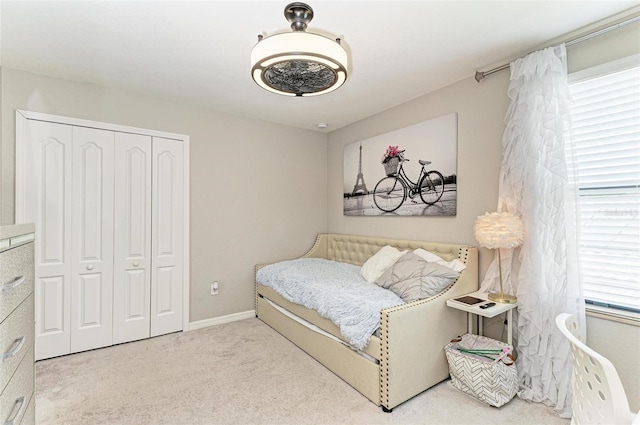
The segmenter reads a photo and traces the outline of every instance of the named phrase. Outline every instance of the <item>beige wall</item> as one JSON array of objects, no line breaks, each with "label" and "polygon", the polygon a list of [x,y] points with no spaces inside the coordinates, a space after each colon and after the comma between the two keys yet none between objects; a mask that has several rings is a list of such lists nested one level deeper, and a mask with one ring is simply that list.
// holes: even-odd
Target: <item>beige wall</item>
[{"label": "beige wall", "polygon": [[635,22],[604,34],[567,47],[568,69],[569,73],[578,71],[629,56],[640,53],[640,22]]},{"label": "beige wall", "polygon": [[[329,134],[328,164],[328,227],[330,232],[359,234],[438,241],[443,242],[476,244],[472,229],[477,216],[495,210],[497,203],[497,184],[501,159],[501,140],[504,127],[503,122],[508,102],[507,94],[508,74],[504,72],[488,78],[479,85],[472,77],[336,131]],[[345,145],[453,112],[458,112],[458,147],[457,186],[458,192],[457,215],[453,217],[393,217],[389,216],[357,217],[343,215],[343,150]],[[381,164],[379,175],[364,175],[366,186],[374,186],[383,175],[383,168]],[[489,256],[487,252],[481,252],[481,274],[486,269]],[[418,167],[414,157],[408,167]],[[346,176],[355,183],[355,176]]]},{"label": "beige wall", "polygon": [[[195,107],[94,85],[66,81],[3,68],[2,73],[2,212],[1,224],[13,224],[15,110],[20,109],[190,135],[191,222],[191,322],[253,310],[253,276],[255,263],[293,257],[304,253],[312,245],[316,234],[326,231],[326,134],[240,118]],[[209,296],[209,281],[220,281],[220,293],[215,296]]]},{"label": "beige wall", "polygon": [[[478,84],[471,76],[464,80],[338,130],[329,134],[328,159],[328,232],[348,233],[432,240],[446,242],[477,244],[473,235],[473,225],[476,217],[487,211],[495,211],[497,206],[499,172],[501,160],[501,142],[508,102],[506,94],[510,72],[504,71],[489,76]],[[458,208],[456,217],[348,217],[343,215],[342,206],[343,165],[342,158],[344,145],[446,114],[458,112]],[[640,338],[640,327],[589,316],[587,323],[588,340],[591,346],[610,359],[618,369],[632,406],[636,411],[640,409]],[[572,72],[640,52],[640,24],[634,24],[568,48],[568,68]],[[504,331],[501,319],[487,322],[486,333],[499,339]],[[482,247],[479,252],[480,266],[480,280],[484,276],[493,254]],[[382,165],[378,176],[364,176],[367,185],[373,185],[382,175]],[[356,176],[346,176],[354,182]]]},{"label": "beige wall", "polygon": [[636,412],[640,411],[640,326],[618,322],[591,316],[587,316],[587,342],[590,347],[610,360],[616,368],[623,384],[632,410]]}]

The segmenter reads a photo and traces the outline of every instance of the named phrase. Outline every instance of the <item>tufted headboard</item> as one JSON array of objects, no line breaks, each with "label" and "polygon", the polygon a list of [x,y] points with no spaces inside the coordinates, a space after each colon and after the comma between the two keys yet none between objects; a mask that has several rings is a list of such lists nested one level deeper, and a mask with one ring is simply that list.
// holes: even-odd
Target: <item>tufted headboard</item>
[{"label": "tufted headboard", "polygon": [[[380,334],[370,344],[370,354],[379,360],[379,367],[340,343],[316,334],[300,325],[294,326],[287,315],[276,314],[276,309],[263,299],[268,297],[270,289],[256,282],[256,310],[258,317],[298,345],[375,403],[389,409],[447,378],[449,370],[443,347],[455,336],[464,333],[469,325],[465,312],[447,307],[446,300],[478,290],[478,255],[476,247],[464,244],[454,244],[341,234],[319,234],[312,247],[303,257],[328,259],[360,266],[385,245],[390,245],[402,250],[424,249],[438,255],[446,261],[460,259],[466,266],[457,279],[441,292],[431,297],[397,305],[380,311]],[[307,318],[315,324],[328,320],[315,313],[311,314],[303,307],[290,304],[290,311]],[[340,335],[340,329],[334,325],[327,328],[336,336]],[[257,265],[256,270],[263,266]]]},{"label": "tufted headboard", "polygon": [[470,246],[459,244],[451,244],[388,238],[339,234],[319,234],[313,246],[303,257],[318,257],[357,265],[361,265],[376,252],[386,245],[390,245],[402,250],[411,250],[420,248],[433,252],[447,261],[458,259],[466,264]]}]

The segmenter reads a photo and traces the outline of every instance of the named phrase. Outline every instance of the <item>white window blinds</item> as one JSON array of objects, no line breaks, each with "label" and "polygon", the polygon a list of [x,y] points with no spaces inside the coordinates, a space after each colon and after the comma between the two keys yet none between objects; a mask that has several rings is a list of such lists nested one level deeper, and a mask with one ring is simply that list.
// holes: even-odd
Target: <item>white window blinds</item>
[{"label": "white window blinds", "polygon": [[610,66],[605,75],[601,75],[581,76],[580,80],[570,84],[574,103],[572,109],[573,153],[579,190],[580,232],[580,255],[583,278],[585,299],[590,303],[640,312],[640,68],[636,61],[633,67],[612,72]]}]

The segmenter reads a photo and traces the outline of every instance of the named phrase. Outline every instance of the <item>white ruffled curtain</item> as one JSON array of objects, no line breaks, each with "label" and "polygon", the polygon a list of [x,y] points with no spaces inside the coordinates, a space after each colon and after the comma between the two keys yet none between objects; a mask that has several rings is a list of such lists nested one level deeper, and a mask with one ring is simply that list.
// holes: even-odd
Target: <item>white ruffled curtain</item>
[{"label": "white ruffled curtain", "polygon": [[[562,417],[571,417],[571,381],[572,361],[568,343],[556,328],[555,318],[559,313],[566,312],[576,315],[584,333],[584,304],[578,267],[576,227],[577,217],[577,191],[571,183],[573,170],[571,158],[566,156],[565,147],[570,141],[570,98],[567,80],[566,53],[564,44],[532,53],[511,63],[511,75],[508,95],[511,101],[506,117],[506,128],[502,139],[503,157],[500,175],[498,212],[509,212],[521,215],[525,226],[524,245],[514,250],[502,250],[502,268],[505,292],[517,295],[519,304],[516,317],[517,365],[521,388],[519,394],[522,399],[544,403],[555,408]],[[498,261],[494,258],[481,285],[482,290],[499,291]]]}]

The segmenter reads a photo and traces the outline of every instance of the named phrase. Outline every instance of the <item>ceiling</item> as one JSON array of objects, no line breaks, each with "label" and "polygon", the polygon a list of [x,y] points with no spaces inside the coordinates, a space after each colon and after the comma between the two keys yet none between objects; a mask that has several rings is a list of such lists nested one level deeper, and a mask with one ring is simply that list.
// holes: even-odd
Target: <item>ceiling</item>
[{"label": "ceiling", "polygon": [[341,38],[351,57],[351,72],[345,85],[333,93],[312,98],[291,98],[270,93],[258,87],[250,78],[249,56],[258,34],[268,35],[291,30],[282,13],[288,1],[16,1],[0,0],[1,66],[69,80],[92,83],[128,90],[237,115],[313,130],[320,121],[328,124],[326,131],[334,130],[473,75],[476,70],[507,62],[552,39],[638,5],[640,1],[336,1],[308,0],[315,13],[307,31]]}]

